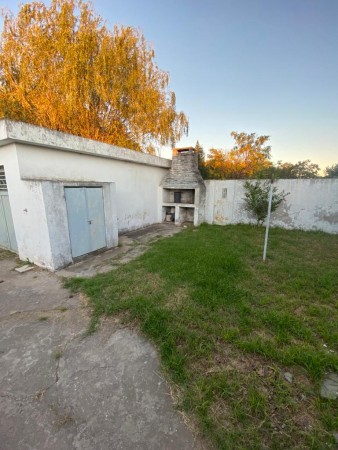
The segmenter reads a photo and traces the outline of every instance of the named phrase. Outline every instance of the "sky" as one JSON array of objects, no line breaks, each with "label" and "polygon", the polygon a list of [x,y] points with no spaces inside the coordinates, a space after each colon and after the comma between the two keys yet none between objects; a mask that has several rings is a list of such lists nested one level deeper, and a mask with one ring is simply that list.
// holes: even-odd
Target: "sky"
[{"label": "sky", "polygon": [[[177,110],[183,110],[189,119],[189,136],[181,139],[176,146],[194,146],[197,139],[207,152],[210,148],[230,149],[233,143],[230,133],[234,131],[269,135],[273,161],[281,160],[293,162],[308,159],[324,168],[338,162],[338,0],[117,0],[93,0],[94,10],[106,20],[108,28],[116,24],[133,26],[141,30],[154,49],[158,66],[170,73],[170,89],[176,93]],[[17,12],[18,1],[3,0],[2,5]],[[168,152],[164,151],[162,156],[168,156]]]}]

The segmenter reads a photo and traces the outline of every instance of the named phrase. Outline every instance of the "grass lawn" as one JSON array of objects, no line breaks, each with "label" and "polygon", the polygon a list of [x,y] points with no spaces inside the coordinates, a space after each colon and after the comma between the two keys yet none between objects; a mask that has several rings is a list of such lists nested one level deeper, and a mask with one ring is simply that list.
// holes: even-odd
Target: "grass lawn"
[{"label": "grass lawn", "polygon": [[[215,449],[316,449],[335,448],[333,431],[338,432],[338,414],[337,401],[322,399],[319,394],[320,382],[325,373],[332,370],[338,371],[338,236],[314,232],[271,230],[267,262],[262,262],[263,229],[246,225],[220,227],[203,225],[198,228],[190,228],[170,238],[157,241],[145,255],[113,272],[90,279],[71,279],[65,284],[74,290],[82,290],[89,298],[93,311],[91,331],[95,330],[101,315],[118,314],[125,323],[134,323],[158,346],[163,366],[169,380],[176,385],[178,392],[178,408],[184,410]],[[292,384],[285,380],[283,375],[286,371],[293,375]]]}]

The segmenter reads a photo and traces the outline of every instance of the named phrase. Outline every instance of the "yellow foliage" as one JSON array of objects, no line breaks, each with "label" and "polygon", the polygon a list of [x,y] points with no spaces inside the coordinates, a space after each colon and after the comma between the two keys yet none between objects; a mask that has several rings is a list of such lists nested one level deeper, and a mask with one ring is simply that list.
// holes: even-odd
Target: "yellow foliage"
[{"label": "yellow foliage", "polygon": [[270,136],[258,136],[257,138],[255,133],[250,134],[233,132],[230,134],[235,140],[236,144],[231,150],[227,152],[220,149],[211,149],[209,152],[209,157],[205,164],[208,170],[208,176],[211,178],[220,179],[231,178],[235,179],[250,178],[256,173],[265,169],[271,166],[270,157],[270,146],[265,146]]},{"label": "yellow foliage", "polygon": [[102,23],[102,19],[94,13],[89,4],[80,0],[52,0],[51,7],[35,2],[21,6],[17,17],[5,13],[0,56],[0,116],[30,123],[138,150],[154,152],[155,145],[173,144],[187,131],[188,121],[183,112],[176,112],[175,94],[168,89],[169,74],[159,69],[154,60],[154,52],[141,32],[131,27],[115,26],[112,32]]}]

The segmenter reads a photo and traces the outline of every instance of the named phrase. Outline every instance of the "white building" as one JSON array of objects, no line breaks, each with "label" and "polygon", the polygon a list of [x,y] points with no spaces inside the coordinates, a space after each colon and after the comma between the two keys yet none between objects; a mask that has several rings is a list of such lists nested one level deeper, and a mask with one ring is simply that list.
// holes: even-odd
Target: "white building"
[{"label": "white building", "polygon": [[73,262],[74,258],[98,249],[116,246],[118,242],[118,233],[142,227],[159,222],[158,192],[160,183],[171,164],[170,160],[117,147],[103,143],[18,122],[0,120],[0,246],[9,248],[17,252],[22,260],[28,260],[48,269],[55,270]]}]

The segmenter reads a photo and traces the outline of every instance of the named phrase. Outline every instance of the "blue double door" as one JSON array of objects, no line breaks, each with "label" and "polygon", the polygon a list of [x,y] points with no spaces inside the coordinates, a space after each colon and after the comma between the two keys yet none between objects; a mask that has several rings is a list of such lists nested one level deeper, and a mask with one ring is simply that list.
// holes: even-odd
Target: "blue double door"
[{"label": "blue double door", "polygon": [[72,256],[77,257],[94,251],[106,247],[106,238],[104,212],[104,206],[103,191],[101,187],[65,187],[65,195],[68,219],[69,232],[71,245]]}]

